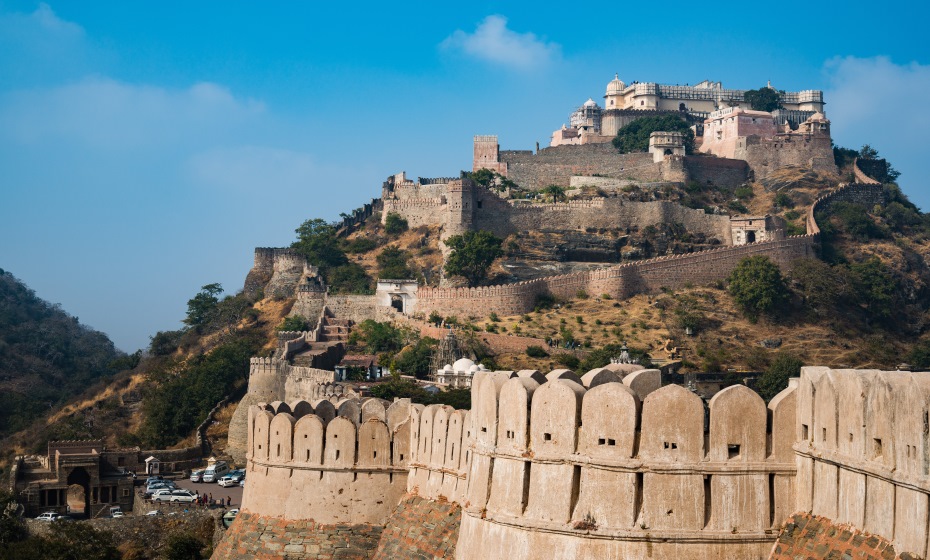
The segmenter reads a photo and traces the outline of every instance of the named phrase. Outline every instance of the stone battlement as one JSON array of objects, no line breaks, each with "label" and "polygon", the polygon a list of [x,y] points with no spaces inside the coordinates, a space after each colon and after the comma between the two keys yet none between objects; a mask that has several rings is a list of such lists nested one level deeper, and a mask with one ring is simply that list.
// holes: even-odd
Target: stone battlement
[{"label": "stone battlement", "polygon": [[[337,407],[328,401],[263,404],[250,406],[248,414],[248,484],[243,500],[243,510],[267,516],[313,520],[318,523],[348,523],[383,524],[391,510],[400,500],[406,488],[408,449],[410,440],[408,415],[409,402],[398,402],[386,408],[381,401],[346,399]],[[312,500],[288,499],[296,495],[314,496]]]},{"label": "stone battlement", "polygon": [[798,463],[797,490],[797,509],[834,520],[886,538],[893,543],[896,550],[926,557],[928,542],[928,512],[930,508],[930,441],[928,437],[930,389],[930,374],[901,371],[887,372],[872,370],[833,370],[821,367],[804,367],[798,388],[798,407],[794,449]]},{"label": "stone battlement", "polygon": [[[792,448],[795,412],[794,388],[782,392],[767,408],[762,398],[744,386],[733,386],[717,394],[706,407],[700,398],[676,384],[653,391],[642,401],[628,386],[611,380],[596,385],[562,369],[550,373],[541,384],[538,376],[499,373],[477,374],[472,386],[473,409],[461,422],[472,421],[463,428],[468,485],[463,500],[464,514],[458,558],[482,558],[500,547],[517,546],[512,557],[531,557],[544,539],[558,550],[584,545],[589,557],[639,556],[650,545],[656,557],[705,558],[709,544],[727,544],[727,557],[764,556],[772,546],[769,531],[794,511],[794,464]],[[414,466],[421,464],[443,465],[453,479],[461,475],[447,454],[435,457],[443,442],[456,442],[455,412],[427,408],[420,418],[419,445],[412,462],[410,485],[423,486]],[[426,484],[436,486],[433,467]],[[443,421],[448,428],[443,438]]]}]

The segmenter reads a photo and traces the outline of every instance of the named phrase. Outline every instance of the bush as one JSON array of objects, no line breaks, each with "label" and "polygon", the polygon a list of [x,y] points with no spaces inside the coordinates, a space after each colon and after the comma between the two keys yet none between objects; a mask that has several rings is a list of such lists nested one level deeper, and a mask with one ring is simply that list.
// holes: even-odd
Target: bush
[{"label": "bush", "polygon": [[494,260],[501,256],[503,252],[501,248],[503,240],[486,231],[468,231],[463,234],[449,237],[445,244],[451,249],[445,265],[445,271],[450,274],[464,277],[468,282],[470,286],[475,286],[486,277],[489,269]]},{"label": "bush", "polygon": [[777,355],[768,368],[759,378],[756,383],[756,391],[767,402],[787,387],[789,378],[799,376],[803,362],[792,354],[782,352]]},{"label": "bush", "polygon": [[754,90],[748,90],[744,92],[744,100],[749,103],[752,110],[770,112],[774,111],[781,107],[780,100],[780,93],[771,87],[764,87]]},{"label": "bush", "polygon": [[534,312],[540,312],[540,311],[553,308],[557,301],[556,297],[549,293],[538,294],[534,306]]},{"label": "bush", "polygon": [[743,200],[750,199],[754,197],[754,192],[751,186],[743,186],[737,188],[734,192],[734,196],[738,199]]},{"label": "bush", "polygon": [[386,217],[384,226],[385,232],[391,235],[397,235],[408,230],[408,221],[395,212],[389,212]]},{"label": "bush", "polygon": [[369,295],[373,293],[372,284],[372,280],[361,266],[355,262],[351,262],[346,264],[330,269],[328,276],[329,287],[331,292],[337,294],[358,294]]},{"label": "bush", "polygon": [[668,132],[681,132],[684,137],[685,149],[688,154],[694,152],[694,134],[687,122],[675,115],[658,115],[639,118],[621,128],[612,142],[615,148],[621,153],[644,152],[648,151],[650,134],[657,131]]},{"label": "bush", "polygon": [[405,348],[395,356],[391,366],[391,370],[400,373],[411,375],[421,379],[425,379],[431,374],[430,363],[433,350],[439,341],[428,337],[424,337],[412,345]]},{"label": "bush", "polygon": [[206,545],[193,534],[188,532],[188,533],[175,534],[170,536],[167,541],[161,557],[165,560],[201,560],[203,556],[202,552]]},{"label": "bush", "polygon": [[349,345],[359,347],[369,354],[385,352],[395,352],[401,349],[403,344],[401,332],[389,322],[378,322],[367,318],[352,329],[349,339]]},{"label": "bush", "polygon": [[729,292],[745,315],[753,322],[762,314],[772,315],[789,301],[789,292],[785,281],[778,266],[764,256],[752,256],[742,260],[728,277]]},{"label": "bush", "polygon": [[405,251],[393,246],[388,246],[376,258],[379,269],[379,278],[384,279],[408,279],[414,276],[413,271],[408,267],[409,254]]},{"label": "bush", "polygon": [[359,237],[350,241],[349,241],[344,244],[344,248],[346,252],[355,254],[360,253],[365,253],[377,248],[378,244],[375,240],[365,237]]},{"label": "bush", "polygon": [[784,208],[794,208],[794,202],[790,196],[786,193],[777,193],[773,201],[775,205]]},{"label": "bush", "polygon": [[276,327],[276,331],[280,332],[287,331],[295,331],[300,332],[310,330],[310,325],[306,318],[299,315],[293,315],[287,317]]},{"label": "bush", "polygon": [[534,345],[527,347],[526,352],[527,356],[535,358],[543,358],[548,356],[548,354],[543,348],[539,346]]},{"label": "bush", "polygon": [[562,352],[564,353],[559,353],[554,356],[554,360],[559,364],[565,366],[566,368],[573,369],[577,368],[580,362],[580,360],[573,354]]}]

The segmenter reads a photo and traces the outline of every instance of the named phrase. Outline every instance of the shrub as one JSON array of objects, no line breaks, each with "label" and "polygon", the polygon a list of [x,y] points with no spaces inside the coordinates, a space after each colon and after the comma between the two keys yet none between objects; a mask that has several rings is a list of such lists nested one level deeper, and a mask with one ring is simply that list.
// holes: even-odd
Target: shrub
[{"label": "shrub", "polygon": [[787,193],[780,192],[775,196],[773,201],[775,205],[784,208],[794,208],[794,202]]},{"label": "shrub", "polygon": [[734,195],[736,198],[741,200],[750,199],[754,197],[754,192],[751,186],[743,186],[738,188],[734,191]]},{"label": "shrub", "polygon": [[694,149],[694,134],[687,122],[675,115],[657,115],[640,118],[622,127],[612,141],[614,146],[620,153],[643,152],[648,151],[650,134],[657,131],[668,132],[679,132],[683,133],[686,153],[691,154]]},{"label": "shrub", "polygon": [[566,368],[573,369],[577,368],[580,362],[578,358],[573,354],[563,352],[555,355],[554,358],[557,363],[566,367]]},{"label": "shrub", "polygon": [[803,362],[795,356],[788,353],[781,352],[777,355],[768,368],[759,378],[756,383],[755,389],[765,401],[769,401],[780,392],[787,387],[789,378],[799,376]]},{"label": "shrub", "polygon": [[276,331],[280,332],[285,331],[305,331],[309,330],[309,323],[306,318],[299,315],[294,315],[286,317],[276,328]]},{"label": "shrub", "polygon": [[734,300],[748,318],[752,321],[757,320],[760,314],[772,314],[787,303],[789,299],[789,292],[785,281],[777,265],[764,256],[752,256],[742,260],[728,277],[729,291]]},{"label": "shrub", "polygon": [[540,358],[547,357],[548,353],[541,347],[536,345],[527,347],[526,352],[527,356],[535,358]]},{"label": "shrub", "polygon": [[391,235],[397,235],[408,230],[408,221],[395,212],[389,212],[386,217],[384,226],[385,232]]},{"label": "shrub", "polygon": [[365,237],[359,237],[344,244],[345,251],[349,253],[365,253],[375,249],[379,244],[373,239]]},{"label": "shrub", "polygon": [[468,231],[463,234],[451,236],[445,243],[451,250],[446,260],[445,271],[450,274],[464,277],[468,282],[470,286],[476,285],[485,278],[492,263],[503,254],[501,239],[486,231]]}]

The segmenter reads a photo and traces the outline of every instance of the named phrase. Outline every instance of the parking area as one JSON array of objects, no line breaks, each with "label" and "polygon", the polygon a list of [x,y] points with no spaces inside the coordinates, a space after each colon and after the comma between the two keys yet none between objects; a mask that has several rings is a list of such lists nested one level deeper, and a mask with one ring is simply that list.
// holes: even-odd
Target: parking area
[{"label": "parking area", "polygon": [[216,483],[195,483],[190,481],[189,478],[175,480],[178,487],[202,494],[211,494],[214,500],[226,499],[228,496],[231,500],[230,508],[240,508],[243,488],[237,485],[225,488],[220,486]]}]

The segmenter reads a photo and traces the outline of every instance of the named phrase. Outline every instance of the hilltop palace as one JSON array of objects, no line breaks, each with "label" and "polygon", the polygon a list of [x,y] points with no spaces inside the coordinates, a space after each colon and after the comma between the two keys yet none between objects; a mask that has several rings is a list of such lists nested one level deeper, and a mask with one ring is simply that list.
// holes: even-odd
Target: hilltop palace
[{"label": "hilltop palace", "polygon": [[[745,90],[724,89],[721,82],[703,81],[693,86],[668,85],[635,82],[627,85],[617,76],[607,84],[603,108],[590,98],[570,115],[568,127],[564,125],[553,133],[550,146],[572,145],[610,142],[621,128],[634,120],[647,114],[679,113],[698,125],[699,130],[706,120],[717,121],[724,115],[733,113],[734,109],[750,110],[750,104],[744,100]],[[822,118],[824,110],[823,92],[816,90],[805,90],[798,92],[779,92],[780,108],[769,114],[755,115],[783,126],[787,124],[794,130],[818,112]]]}]

